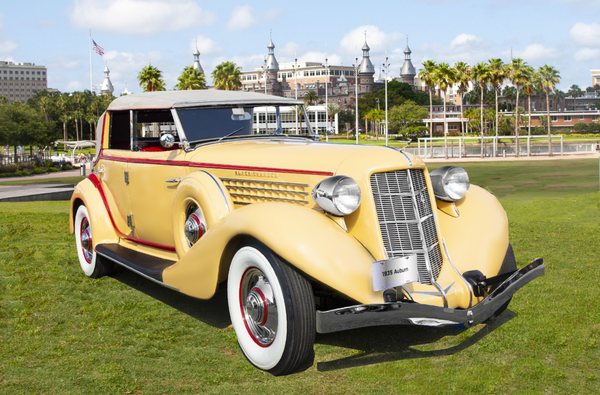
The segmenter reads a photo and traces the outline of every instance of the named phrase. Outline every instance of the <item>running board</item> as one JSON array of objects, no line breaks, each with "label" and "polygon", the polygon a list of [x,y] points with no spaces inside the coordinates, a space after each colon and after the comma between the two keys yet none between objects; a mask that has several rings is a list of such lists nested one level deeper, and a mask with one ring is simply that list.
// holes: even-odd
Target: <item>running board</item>
[{"label": "running board", "polygon": [[97,254],[110,260],[121,266],[138,274],[146,278],[169,288],[177,290],[176,288],[166,285],[163,281],[162,274],[164,270],[176,262],[163,259],[127,248],[115,243],[115,244],[98,244],[95,249]]}]

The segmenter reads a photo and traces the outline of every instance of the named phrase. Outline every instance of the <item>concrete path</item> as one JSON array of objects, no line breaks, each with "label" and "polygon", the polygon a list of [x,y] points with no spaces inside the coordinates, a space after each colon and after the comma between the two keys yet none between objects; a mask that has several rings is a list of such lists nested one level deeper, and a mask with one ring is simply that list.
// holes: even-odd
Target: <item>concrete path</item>
[{"label": "concrete path", "polygon": [[13,185],[15,186],[0,185],[0,202],[32,201],[65,200],[69,200],[73,192],[73,186],[61,184],[32,184],[30,185]]}]

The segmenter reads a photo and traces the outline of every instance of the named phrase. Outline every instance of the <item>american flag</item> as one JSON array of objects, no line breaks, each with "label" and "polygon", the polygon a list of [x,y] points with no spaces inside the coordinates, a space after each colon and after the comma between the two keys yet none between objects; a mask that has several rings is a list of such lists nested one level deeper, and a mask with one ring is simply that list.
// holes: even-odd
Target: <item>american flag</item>
[{"label": "american flag", "polygon": [[97,43],[92,39],[93,47],[94,50],[98,55],[103,56],[104,54],[104,49]]}]

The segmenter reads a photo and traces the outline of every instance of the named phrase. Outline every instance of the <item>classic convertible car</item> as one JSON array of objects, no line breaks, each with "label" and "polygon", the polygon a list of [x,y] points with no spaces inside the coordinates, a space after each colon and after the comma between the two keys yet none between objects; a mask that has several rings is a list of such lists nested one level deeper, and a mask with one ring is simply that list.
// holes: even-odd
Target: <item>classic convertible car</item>
[{"label": "classic convertible car", "polygon": [[278,376],[305,369],[313,363],[315,334],[381,325],[466,326],[481,323],[502,312],[518,289],[545,271],[541,258],[518,270],[509,240],[507,216],[497,200],[487,191],[470,183],[466,171],[459,167],[445,167],[429,172],[420,158],[392,148],[321,143],[313,133],[300,101],[255,93],[209,90],[143,93],[116,98],[100,118],[97,129],[97,153],[90,176],[77,185],[71,200],[70,230],[74,232],[80,267],[87,276],[96,278],[110,273],[118,264],[148,279],[198,299],[210,299],[221,282],[226,282],[229,313],[242,352],[253,365]]}]

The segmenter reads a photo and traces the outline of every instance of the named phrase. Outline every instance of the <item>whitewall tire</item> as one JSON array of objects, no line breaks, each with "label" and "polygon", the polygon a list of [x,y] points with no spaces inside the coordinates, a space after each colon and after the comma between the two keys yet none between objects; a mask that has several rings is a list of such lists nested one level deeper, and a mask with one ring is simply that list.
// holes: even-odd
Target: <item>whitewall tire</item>
[{"label": "whitewall tire", "polygon": [[276,375],[283,375],[303,370],[310,366],[314,358],[313,346],[315,337],[315,304],[310,283],[291,267],[282,261],[266,247],[258,243],[252,243],[239,249],[232,258],[228,276],[227,292],[230,317],[240,346],[247,359],[256,367]]},{"label": "whitewall tire", "polygon": [[75,217],[74,230],[76,242],[76,247],[80,266],[85,275],[89,277],[96,278],[109,274],[111,268],[111,264],[97,256],[93,243],[93,236],[90,216],[85,205],[80,205],[77,210]]}]

